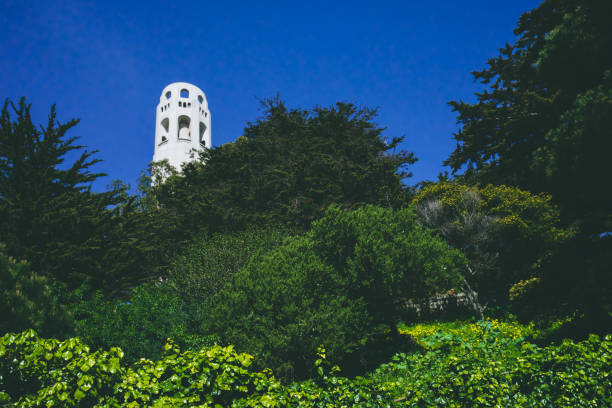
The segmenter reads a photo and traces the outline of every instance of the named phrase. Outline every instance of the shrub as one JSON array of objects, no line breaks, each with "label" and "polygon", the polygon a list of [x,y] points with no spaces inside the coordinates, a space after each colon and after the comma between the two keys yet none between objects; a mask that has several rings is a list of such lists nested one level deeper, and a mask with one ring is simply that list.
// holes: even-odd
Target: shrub
[{"label": "shrub", "polygon": [[270,250],[282,243],[283,239],[289,236],[293,230],[287,228],[270,227],[266,228],[253,228],[243,231],[223,234],[219,233],[205,237],[193,244],[180,255],[174,258],[170,267],[168,284],[180,298],[194,323],[198,326],[208,314],[210,305],[214,302],[219,292],[236,272],[247,264],[250,258],[260,251]]},{"label": "shrub", "polygon": [[319,344],[325,344],[332,362],[343,364],[348,372],[358,372],[382,358],[388,358],[389,345],[401,340],[395,328],[406,296],[424,296],[457,284],[458,271],[464,261],[462,255],[428,230],[419,226],[413,211],[408,209],[395,212],[370,205],[353,211],[343,210],[337,207],[330,208],[305,236],[287,239],[281,247],[253,258],[246,268],[235,274],[231,282],[221,293],[211,312],[211,332],[217,333],[226,341],[256,355],[261,363],[271,367],[284,378],[301,377],[311,374],[309,362]]},{"label": "shrub", "polygon": [[165,284],[145,284],[134,289],[130,297],[125,300],[119,299],[106,299],[101,293],[97,293],[89,300],[79,305],[77,311],[76,334],[86,342],[96,348],[107,348],[117,345],[124,350],[127,361],[135,361],[142,357],[151,358],[158,358],[167,337],[174,337],[181,345],[190,345],[198,339],[187,330],[188,320],[187,312],[183,309],[178,296],[164,285]]},{"label": "shrub", "polygon": [[0,244],[0,310],[2,310],[0,320],[0,334],[12,331],[20,331],[31,328],[50,334],[57,334],[67,329],[69,325],[68,315],[58,302],[53,289],[50,285],[48,279],[32,271],[29,263],[24,260],[19,261],[4,254],[5,249],[4,245]]},{"label": "shrub", "polygon": [[124,349],[127,361],[134,361],[142,357],[151,358],[159,357],[166,338],[171,337],[182,347],[197,349],[205,345],[210,345],[219,340],[217,336],[202,331],[202,323],[208,319],[210,306],[225,283],[237,270],[245,265],[253,254],[278,246],[287,234],[287,230],[269,228],[222,234],[216,234],[205,238],[189,247],[182,255],[174,257],[168,279],[162,282],[144,284],[133,289],[129,296],[122,299],[106,299],[102,293],[97,293],[77,307],[76,334],[95,348],[118,346]]},{"label": "shrub", "polygon": [[455,182],[443,181],[426,186],[418,192],[413,201],[416,206],[423,224],[440,232],[453,246],[462,250],[468,256],[473,275],[467,274],[468,279],[484,302],[504,304],[508,301],[508,293],[513,284],[536,277],[541,273],[541,265],[551,254],[553,249],[573,235],[574,230],[561,228],[559,210],[552,204],[550,196],[543,194],[533,194],[515,187],[487,185],[483,186],[470,186]]},{"label": "shrub", "polygon": [[542,348],[526,341],[524,337],[535,334],[533,327],[526,327],[518,324],[489,320],[471,324],[436,324],[420,325],[403,329],[404,333],[414,336],[425,349],[422,353],[396,355],[392,362],[381,366],[371,378],[384,390],[388,391],[405,406],[495,407],[591,407],[610,406],[612,383],[609,373],[612,368],[612,335],[602,339],[593,334],[588,340],[577,343],[567,340],[560,344]]},{"label": "shrub", "polygon": [[0,403],[9,407],[94,407],[105,408],[150,406],[155,407],[313,407],[389,407],[389,399],[361,379],[351,380],[336,376],[337,368],[328,369],[323,349],[316,363],[319,374],[319,379],[284,387],[268,370],[253,371],[253,357],[247,354],[238,353],[231,347],[214,346],[195,351],[182,351],[172,342],[165,344],[163,357],[156,361],[142,359],[131,366],[124,366],[122,349],[117,348],[91,353],[88,347],[76,339],[61,341],[39,338],[32,330],[19,334],[8,334],[0,339]]}]

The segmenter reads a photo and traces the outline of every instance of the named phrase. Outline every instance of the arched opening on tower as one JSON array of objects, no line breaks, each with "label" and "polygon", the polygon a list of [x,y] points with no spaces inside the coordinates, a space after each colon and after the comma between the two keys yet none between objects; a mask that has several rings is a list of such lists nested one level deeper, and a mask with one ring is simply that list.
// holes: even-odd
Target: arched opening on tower
[{"label": "arched opening on tower", "polygon": [[189,98],[189,91],[186,89],[182,89],[180,92],[180,96],[183,98]]},{"label": "arched opening on tower", "polygon": [[167,142],[168,138],[169,126],[169,120],[168,118],[164,118],[160,123],[161,127],[162,128],[160,133],[161,133],[159,144],[163,144],[163,143]]},{"label": "arched opening on tower", "polygon": [[163,120],[162,118],[161,124],[166,134],[167,133],[169,132],[169,120],[168,118],[164,118]]},{"label": "arched opening on tower", "polygon": [[203,147],[207,147],[206,144],[204,136],[206,131],[206,125],[202,122],[200,122],[199,125],[199,141],[201,146]]},{"label": "arched opening on tower", "polygon": [[178,119],[178,139],[181,140],[191,140],[190,131],[190,118],[187,116],[181,115]]}]

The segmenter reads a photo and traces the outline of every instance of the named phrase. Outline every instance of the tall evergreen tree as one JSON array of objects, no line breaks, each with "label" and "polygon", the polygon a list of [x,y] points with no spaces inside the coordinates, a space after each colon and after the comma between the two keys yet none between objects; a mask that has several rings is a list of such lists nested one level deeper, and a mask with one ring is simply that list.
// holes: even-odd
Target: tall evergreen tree
[{"label": "tall evergreen tree", "polygon": [[487,69],[473,73],[475,79],[489,87],[477,96],[477,102],[472,104],[461,101],[450,102],[462,127],[455,135],[458,146],[445,162],[457,174],[461,173],[466,180],[488,183],[514,185],[535,192],[551,191],[554,201],[560,205],[566,223],[578,221],[586,234],[598,234],[612,229],[612,191],[601,183],[612,174],[606,161],[612,146],[612,27],[612,2],[597,0],[546,0],[539,7],[521,16],[515,32],[519,39],[500,50],[500,55],[489,59]]},{"label": "tall evergreen tree", "polygon": [[[78,137],[66,137],[66,133],[79,122],[74,119],[62,124],[56,121],[55,105],[51,109],[46,126],[38,128],[33,124],[29,106],[23,97],[17,105],[5,101],[0,117],[0,239],[6,244],[8,253],[16,258],[30,261],[34,269],[40,273],[75,287],[87,280],[96,285],[101,285],[105,278],[109,249],[112,245],[113,215],[109,207],[118,204],[121,199],[121,190],[113,189],[100,193],[91,191],[91,183],[104,174],[90,171],[99,160],[92,157],[97,152],[84,150],[84,146],[77,144]],[[71,164],[65,165],[66,155],[72,152],[80,152],[80,156]],[[13,121],[9,107],[14,111],[15,117]]]}]

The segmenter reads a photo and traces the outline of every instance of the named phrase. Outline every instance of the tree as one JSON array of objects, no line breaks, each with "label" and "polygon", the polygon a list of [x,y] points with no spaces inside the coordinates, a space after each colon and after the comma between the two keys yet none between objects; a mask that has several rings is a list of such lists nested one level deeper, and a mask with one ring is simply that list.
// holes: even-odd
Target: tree
[{"label": "tree", "polygon": [[242,231],[222,234],[218,233],[198,239],[180,254],[173,258],[168,273],[168,284],[180,298],[184,308],[189,311],[190,320],[199,327],[208,317],[211,307],[217,300],[219,293],[231,279],[233,275],[246,266],[250,260],[261,252],[267,252],[282,244],[283,240],[291,235],[292,230],[286,227],[268,227],[266,228],[252,228]]},{"label": "tree", "polygon": [[426,186],[419,190],[413,201],[416,206],[422,223],[428,227],[436,229],[452,246],[464,252],[469,260],[464,272],[466,293],[470,294],[472,286],[484,303],[507,304],[509,291],[513,285],[531,278],[540,278],[543,274],[542,265],[560,245],[573,236],[574,230],[561,228],[559,211],[551,202],[551,195],[536,195],[514,187],[489,185],[485,186],[470,186],[457,182],[440,181]]},{"label": "tree", "polygon": [[404,170],[416,160],[411,152],[395,151],[402,138],[397,138],[387,141],[382,137],[383,130],[374,124],[375,110],[360,108],[348,103],[340,103],[328,108],[314,108],[310,110],[289,109],[277,98],[263,101],[264,115],[246,127],[243,136],[235,141],[203,152],[200,161],[184,165],[181,174],[168,177],[166,182],[152,189],[159,207],[176,220],[176,225],[189,225],[194,233],[240,228],[246,225],[273,223],[306,227],[333,203],[352,209],[363,204],[377,204],[395,208],[403,204],[406,192],[401,180],[411,175]]},{"label": "tree", "polygon": [[500,55],[489,59],[487,69],[473,73],[475,79],[489,87],[477,95],[477,102],[472,104],[461,101],[450,102],[462,127],[455,135],[457,146],[445,163],[469,182],[475,182],[512,185],[534,192],[551,192],[554,202],[559,204],[565,224],[577,221],[586,234],[598,234],[612,229],[612,192],[601,184],[611,173],[606,163],[612,144],[612,53],[612,26],[608,23],[612,12],[612,2],[597,0],[547,0],[535,9],[521,16],[514,33],[520,38],[500,50]]},{"label": "tree", "polygon": [[[7,252],[15,258],[28,260],[38,273],[75,287],[86,281],[99,286],[108,279],[106,275],[112,264],[118,262],[112,250],[117,226],[109,207],[121,203],[123,189],[116,188],[100,193],[91,191],[91,183],[104,174],[91,172],[91,168],[100,160],[92,158],[96,151],[83,150],[84,146],[78,145],[76,137],[66,137],[66,133],[79,122],[74,119],[62,125],[56,121],[55,105],[51,109],[46,127],[37,128],[32,122],[29,105],[23,97],[17,106],[6,100],[0,116],[0,235],[7,245]],[[64,164],[67,154],[80,152],[80,156],[69,166]],[[16,116],[15,120],[11,120],[9,105]]]},{"label": "tree", "polygon": [[418,225],[416,216],[411,209],[391,210],[369,205],[355,210],[345,210],[333,205],[325,213],[323,217],[312,224],[312,228],[306,235],[286,239],[280,247],[252,259],[247,266],[235,274],[215,300],[209,319],[210,331],[219,334],[222,339],[260,357],[263,363],[285,377],[304,377],[310,373],[310,360],[319,345],[324,344],[331,362],[340,364],[352,374],[369,369],[398,351],[398,347],[406,346],[399,337],[396,327],[408,297],[425,297],[457,286],[460,270],[466,262],[460,251],[451,248],[432,231]]},{"label": "tree", "polygon": [[32,328],[49,335],[61,333],[66,330],[68,323],[68,314],[58,303],[49,280],[33,272],[27,262],[17,260],[6,255],[4,244],[0,244],[0,308],[3,312],[0,317],[0,334],[11,332],[17,332]]}]

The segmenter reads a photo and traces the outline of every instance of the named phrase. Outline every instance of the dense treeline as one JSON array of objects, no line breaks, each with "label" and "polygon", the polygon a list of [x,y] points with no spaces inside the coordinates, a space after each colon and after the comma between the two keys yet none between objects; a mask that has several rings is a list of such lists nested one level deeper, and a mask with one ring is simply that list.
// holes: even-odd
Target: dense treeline
[{"label": "dense treeline", "polygon": [[520,18],[515,33],[519,38],[501,50],[500,55],[491,58],[486,69],[474,73],[474,78],[488,87],[477,95],[477,102],[473,104],[458,101],[450,102],[462,127],[455,135],[458,146],[445,163],[469,182],[513,185],[536,193],[547,192],[560,207],[564,221],[568,224],[576,222],[584,233],[597,234],[612,230],[612,194],[600,184],[611,174],[606,162],[612,143],[610,136],[612,105],[612,56],[608,51],[612,45],[612,29],[609,24],[612,8],[611,2],[596,0],[548,0]]},{"label": "dense treeline", "polygon": [[[5,336],[0,351],[0,397],[21,406],[41,406],[56,398],[71,406],[89,406],[104,393],[103,406],[118,406],[131,400],[158,405],[196,397],[192,402],[245,406],[283,406],[301,399],[305,406],[342,405],[342,400],[357,395],[364,406],[437,404],[554,406],[561,403],[582,406],[611,402],[602,375],[610,370],[610,341],[593,337],[582,343],[557,343],[567,337],[582,341],[594,332],[604,336],[612,325],[612,197],[605,184],[612,127],[611,5],[602,1],[548,0],[521,17],[515,32],[519,38],[488,61],[488,68],[473,74],[485,87],[473,104],[457,101],[449,103],[458,114],[457,148],[445,162],[453,173],[415,186],[408,185],[414,154],[398,149],[404,138],[388,137],[375,121],[377,111],[347,103],[309,109],[290,109],[277,97],[262,102],[262,116],[248,124],[237,141],[202,151],[198,159],[176,170],[164,162],[151,164],[134,196],[119,180],[100,193],[91,189],[92,182],[105,175],[92,171],[99,158],[69,134],[78,120],[58,124],[53,106],[46,126],[34,125],[28,102],[4,103],[0,121],[0,334],[35,329],[40,335],[68,339],[62,343],[41,339],[30,332]],[[428,304],[436,296],[457,297],[459,317],[480,319],[481,323],[397,328],[425,317],[406,306]],[[208,378],[209,371],[188,374],[177,362],[194,358],[217,373],[219,363],[241,379],[195,395],[189,387]],[[518,319],[526,326],[491,326],[490,317]],[[373,374],[366,379],[349,380],[322,366],[339,364],[345,376]],[[473,374],[489,381],[467,380],[449,388],[447,383]],[[563,377],[554,390],[545,384],[560,372]],[[587,380],[574,378],[574,368],[586,372]],[[581,380],[589,387],[568,395]],[[440,309],[438,319],[457,318]],[[92,354],[80,341],[102,351]],[[214,344],[253,354],[252,358]],[[64,393],[55,383],[73,387]],[[437,336],[425,330],[447,331]],[[166,394],[156,391],[163,382]]]}]

